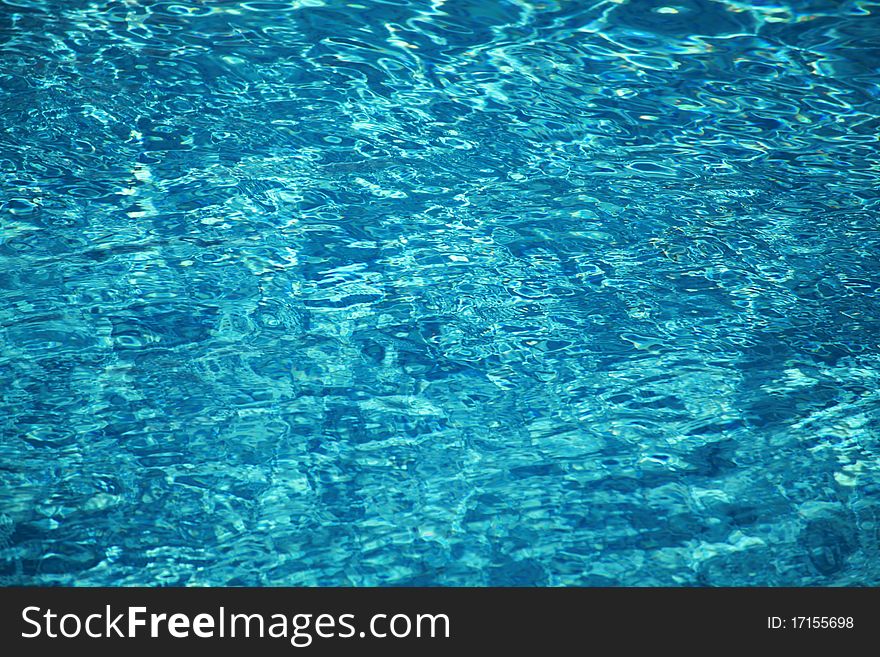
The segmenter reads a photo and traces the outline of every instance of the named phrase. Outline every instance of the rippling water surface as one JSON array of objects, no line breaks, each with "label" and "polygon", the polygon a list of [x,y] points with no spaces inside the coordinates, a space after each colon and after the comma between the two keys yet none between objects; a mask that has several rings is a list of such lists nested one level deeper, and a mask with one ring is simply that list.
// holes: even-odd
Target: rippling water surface
[{"label": "rippling water surface", "polygon": [[345,585],[789,585],[880,584],[880,148],[880,3],[842,0],[663,1],[385,0],[202,1],[2,0],[0,18],[0,584]]}]

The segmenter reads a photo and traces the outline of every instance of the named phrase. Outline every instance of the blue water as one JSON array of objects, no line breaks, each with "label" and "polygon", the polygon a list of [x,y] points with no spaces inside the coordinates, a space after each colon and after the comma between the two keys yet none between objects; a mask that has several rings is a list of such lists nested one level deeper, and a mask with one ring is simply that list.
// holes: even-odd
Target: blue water
[{"label": "blue water", "polygon": [[842,0],[613,0],[374,0],[208,1],[2,0],[0,18],[0,585],[880,585],[880,3]]}]

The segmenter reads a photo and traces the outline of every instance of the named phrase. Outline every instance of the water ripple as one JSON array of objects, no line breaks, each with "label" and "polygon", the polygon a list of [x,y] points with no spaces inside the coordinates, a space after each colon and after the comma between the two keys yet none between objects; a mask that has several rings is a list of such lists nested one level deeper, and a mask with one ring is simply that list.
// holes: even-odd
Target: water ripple
[{"label": "water ripple", "polygon": [[0,6],[0,437],[0,582],[11,584],[794,585],[877,584],[880,397],[880,232],[877,227],[880,105],[880,5],[866,1],[617,0],[608,2],[438,0],[290,1],[2,0]]}]

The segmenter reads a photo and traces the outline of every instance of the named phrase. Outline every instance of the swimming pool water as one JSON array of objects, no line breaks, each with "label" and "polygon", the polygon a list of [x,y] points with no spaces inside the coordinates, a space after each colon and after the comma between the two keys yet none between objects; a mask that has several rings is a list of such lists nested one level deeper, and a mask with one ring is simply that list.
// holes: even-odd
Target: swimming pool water
[{"label": "swimming pool water", "polygon": [[373,0],[209,1],[2,0],[0,18],[0,584],[99,585],[875,585],[880,583],[880,174],[880,3],[843,0],[609,0]]}]

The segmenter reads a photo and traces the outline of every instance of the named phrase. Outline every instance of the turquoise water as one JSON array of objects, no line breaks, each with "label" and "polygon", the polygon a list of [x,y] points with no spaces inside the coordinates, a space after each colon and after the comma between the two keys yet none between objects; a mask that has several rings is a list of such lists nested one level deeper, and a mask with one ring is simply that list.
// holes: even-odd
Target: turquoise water
[{"label": "turquoise water", "polygon": [[0,584],[106,585],[880,585],[880,148],[880,2],[625,0],[602,2],[447,0],[198,2],[3,0],[0,14]]}]

